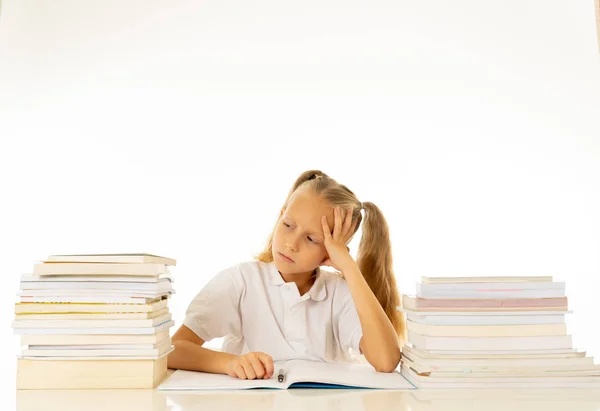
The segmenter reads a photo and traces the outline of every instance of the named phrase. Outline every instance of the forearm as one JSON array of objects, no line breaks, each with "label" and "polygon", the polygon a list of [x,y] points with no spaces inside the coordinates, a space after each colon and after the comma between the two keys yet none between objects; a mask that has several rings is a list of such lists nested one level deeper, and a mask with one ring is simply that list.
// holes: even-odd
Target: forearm
[{"label": "forearm", "polygon": [[226,374],[226,365],[236,355],[227,353],[210,350],[190,341],[184,340],[174,340],[172,343],[175,347],[174,351],[169,354],[167,360],[168,368],[198,371],[220,374]]},{"label": "forearm", "polygon": [[377,371],[392,372],[397,366],[401,357],[401,353],[397,335],[393,326],[382,307],[365,280],[356,263],[352,260],[342,271],[350,289],[359,317],[363,333],[362,344],[361,348],[366,359]]}]

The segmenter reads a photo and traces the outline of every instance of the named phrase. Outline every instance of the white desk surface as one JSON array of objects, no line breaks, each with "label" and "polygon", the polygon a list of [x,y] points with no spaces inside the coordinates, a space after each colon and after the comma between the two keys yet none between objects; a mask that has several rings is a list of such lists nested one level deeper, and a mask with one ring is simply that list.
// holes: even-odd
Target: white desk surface
[{"label": "white desk surface", "polygon": [[548,411],[600,411],[600,389],[568,389],[453,389],[439,390],[425,389],[406,391],[339,389],[310,389],[182,392],[149,390],[16,390],[16,411],[101,411],[193,411],[228,410],[252,411],[256,410],[349,411],[423,411],[438,410],[529,411],[537,409]]}]

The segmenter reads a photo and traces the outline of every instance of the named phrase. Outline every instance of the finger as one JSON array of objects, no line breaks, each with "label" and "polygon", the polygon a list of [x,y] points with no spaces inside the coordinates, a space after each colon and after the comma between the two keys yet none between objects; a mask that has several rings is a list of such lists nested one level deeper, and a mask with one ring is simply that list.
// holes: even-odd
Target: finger
[{"label": "finger", "polygon": [[322,216],[321,222],[322,222],[323,229],[324,235],[326,239],[330,239],[331,237],[331,232],[329,227],[325,216]]},{"label": "finger", "polygon": [[349,229],[347,234],[346,241],[348,241],[354,234],[355,233],[358,222],[358,219],[357,219],[353,221]]},{"label": "finger", "polygon": [[253,369],[254,375],[255,373],[255,378],[259,378],[261,379],[264,377],[265,373],[265,368],[260,360],[257,356],[249,357],[249,361]]},{"label": "finger", "polygon": [[246,375],[243,368],[241,364],[239,364],[235,366],[233,370],[237,377],[241,379],[246,379]]},{"label": "finger", "polygon": [[256,377],[256,373],[255,375],[252,365],[248,362],[250,361],[244,361],[246,362],[242,362],[242,366],[246,375],[247,379],[255,379]]},{"label": "finger", "polygon": [[345,215],[342,232],[342,236],[345,240],[350,230],[352,222],[352,208],[348,208]]},{"label": "finger", "polygon": [[334,212],[334,219],[333,240],[337,240],[340,236],[342,224],[340,216],[341,212],[338,207],[335,207]]},{"label": "finger", "polygon": [[274,364],[273,360],[271,356],[267,354],[263,354],[259,356],[260,361],[263,363],[266,371],[265,377],[267,378],[271,378],[274,373]]}]

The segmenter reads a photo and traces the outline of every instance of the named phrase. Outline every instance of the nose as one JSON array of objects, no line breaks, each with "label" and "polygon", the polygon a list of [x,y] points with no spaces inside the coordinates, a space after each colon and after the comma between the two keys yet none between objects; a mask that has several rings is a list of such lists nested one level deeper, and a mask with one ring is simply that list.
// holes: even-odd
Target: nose
[{"label": "nose", "polygon": [[287,237],[286,242],[286,247],[295,252],[296,251],[298,250],[298,242],[299,240],[298,235],[292,234],[291,234]]}]

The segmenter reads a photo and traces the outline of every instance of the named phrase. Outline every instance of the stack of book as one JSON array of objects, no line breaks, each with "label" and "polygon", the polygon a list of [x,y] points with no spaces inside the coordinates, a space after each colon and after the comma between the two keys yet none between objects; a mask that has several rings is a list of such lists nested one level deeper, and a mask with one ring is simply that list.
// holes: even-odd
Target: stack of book
[{"label": "stack of book", "polygon": [[400,310],[406,314],[407,342],[403,348],[401,367],[403,375],[418,387],[446,388],[454,387],[600,387],[600,367],[584,352],[573,348],[571,335],[567,334],[565,317],[569,312],[564,282],[556,282],[550,277],[458,277],[436,278],[422,277],[421,283],[417,283],[416,297],[403,295]]},{"label": "stack of book", "polygon": [[18,359],[17,374],[17,389],[154,388],[167,376],[167,354],[173,350],[168,329],[174,325],[169,312],[168,299],[173,292],[172,278],[168,267],[177,264],[173,259],[146,254],[105,254],[101,255],[55,255],[34,266],[33,274],[22,274],[20,300],[15,305],[14,331],[21,336],[22,352]]}]

